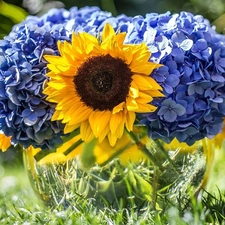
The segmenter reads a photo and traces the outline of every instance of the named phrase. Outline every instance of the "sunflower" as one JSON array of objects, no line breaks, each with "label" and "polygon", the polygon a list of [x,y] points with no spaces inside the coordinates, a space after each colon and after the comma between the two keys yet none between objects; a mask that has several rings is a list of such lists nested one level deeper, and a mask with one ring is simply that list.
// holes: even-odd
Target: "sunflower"
[{"label": "sunflower", "polygon": [[0,151],[1,149],[4,153],[11,145],[11,137],[7,137],[5,134],[1,133],[0,134]]},{"label": "sunflower", "polygon": [[69,133],[78,128],[80,128],[81,139],[88,143],[96,137],[100,143],[106,138],[108,138],[110,145],[114,146],[117,140],[121,138],[126,127],[128,132],[132,131],[136,117],[136,113],[147,113],[155,111],[156,107],[150,104],[154,97],[162,97],[161,88],[157,82],[149,76],[155,68],[162,66],[148,61],[151,55],[145,43],[137,44],[123,44],[127,33],[118,33],[117,35],[111,25],[105,24],[101,37],[96,37],[84,32],[76,34],[72,32],[72,38],[71,43],[67,42],[57,42],[60,56],[50,55],[45,55],[45,59],[49,62],[47,68],[51,71],[46,74],[50,78],[46,88],[42,91],[47,95],[47,101],[56,103],[55,111],[51,120],[60,120],[65,124],[64,133]]}]

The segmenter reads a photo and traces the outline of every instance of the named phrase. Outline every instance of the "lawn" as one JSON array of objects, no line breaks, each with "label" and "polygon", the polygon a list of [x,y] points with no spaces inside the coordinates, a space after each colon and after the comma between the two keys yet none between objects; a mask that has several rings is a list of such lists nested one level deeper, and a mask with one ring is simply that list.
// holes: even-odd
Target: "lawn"
[{"label": "lawn", "polygon": [[0,167],[0,224],[2,225],[6,224],[9,225],[13,224],[17,225],[46,224],[52,225],[57,224],[105,224],[109,225],[120,224],[138,224],[142,225],[147,224],[155,224],[159,225],[169,224],[173,225],[178,224],[178,225],[189,224],[195,225],[208,224],[225,224],[224,210],[225,202],[224,198],[225,188],[224,176],[225,166],[224,162],[225,158],[225,154],[221,149],[216,152],[215,160],[208,187],[206,192],[204,192],[203,197],[198,199],[192,198],[188,207],[182,210],[178,207],[171,206],[164,210],[153,211],[148,206],[141,212],[135,209],[120,209],[116,210],[109,207],[100,210],[93,206],[89,200],[77,200],[74,205],[67,208],[60,206],[53,209],[45,207],[34,194],[31,187],[25,171],[21,162],[19,161],[11,163],[10,166],[4,163]]}]

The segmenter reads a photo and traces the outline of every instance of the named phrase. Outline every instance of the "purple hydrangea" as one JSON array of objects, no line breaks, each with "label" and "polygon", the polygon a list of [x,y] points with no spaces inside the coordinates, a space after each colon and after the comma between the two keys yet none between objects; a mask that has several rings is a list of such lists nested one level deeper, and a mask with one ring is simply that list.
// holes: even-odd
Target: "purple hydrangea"
[{"label": "purple hydrangea", "polygon": [[57,143],[60,143],[61,139],[60,137],[63,133],[63,125],[59,121],[55,122],[51,121],[52,114],[54,113],[54,104],[47,102],[42,92],[46,79],[46,61],[41,57],[45,54],[58,54],[57,45],[57,40],[70,40],[72,29],[76,32],[83,31],[97,35],[102,30],[105,23],[108,22],[117,30],[121,23],[125,23],[131,19],[123,15],[116,17],[112,17],[111,13],[102,11],[96,7],[87,7],[79,9],[75,7],[69,10],[61,9],[53,9],[41,17],[28,16],[26,20],[19,24],[14,26],[10,34],[0,41],[0,129],[8,136],[12,136],[12,143],[15,144],[21,143],[25,148],[31,145],[43,148],[54,148]]},{"label": "purple hydrangea", "polygon": [[136,16],[122,26],[122,30],[127,32],[126,43],[137,43],[146,42],[152,54],[150,60],[163,64],[163,66],[153,72],[152,76],[163,88],[164,98],[155,99],[154,103],[158,108],[155,112],[139,116],[140,121],[147,126],[149,136],[155,139],[159,138],[169,142],[176,137],[181,142],[185,142],[191,146],[195,141],[206,137],[211,138],[221,131],[225,114],[225,36],[217,34],[213,27],[211,27],[208,21],[201,16],[195,16],[187,12],[182,12],[179,14],[172,14],[168,12],[164,14],[158,14],[154,13],[148,14],[144,17],[140,16]]}]

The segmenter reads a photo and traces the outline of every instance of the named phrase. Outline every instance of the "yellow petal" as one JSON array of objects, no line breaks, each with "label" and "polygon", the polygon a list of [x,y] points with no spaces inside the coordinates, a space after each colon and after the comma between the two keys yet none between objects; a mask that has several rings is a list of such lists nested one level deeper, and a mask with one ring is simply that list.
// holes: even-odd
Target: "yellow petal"
[{"label": "yellow petal", "polygon": [[82,121],[80,128],[80,132],[82,139],[83,140],[88,143],[89,142],[94,139],[94,135],[92,130],[88,121],[84,121],[83,123]]},{"label": "yellow petal", "polygon": [[80,126],[80,122],[79,124],[75,124],[71,125],[66,124],[64,128],[64,134],[70,133],[75,130]]},{"label": "yellow petal", "polygon": [[142,92],[140,92],[139,98],[137,98],[135,99],[137,103],[144,103],[142,104],[147,103],[148,103],[152,101],[153,99],[154,98],[150,95],[148,95]]},{"label": "yellow petal", "polygon": [[0,133],[0,150],[4,152],[11,146],[11,137],[9,137],[2,133]]},{"label": "yellow petal", "polygon": [[109,141],[110,145],[113,146],[116,144],[117,138],[116,136],[111,134],[110,132],[107,136]]},{"label": "yellow petal", "polygon": [[126,102],[123,102],[119,104],[113,108],[112,114],[118,113],[119,112],[123,110],[125,103]]},{"label": "yellow petal", "polygon": [[51,153],[49,154],[40,160],[38,162],[39,165],[43,165],[50,164],[54,163],[55,164],[63,162],[67,161],[66,160],[66,156],[62,153]]},{"label": "yellow petal", "polygon": [[103,43],[110,35],[115,35],[115,32],[112,26],[108,23],[106,23],[103,29],[102,35],[102,39]]},{"label": "yellow petal", "polygon": [[164,95],[161,91],[155,90],[142,90],[142,92],[153,97],[164,97]]},{"label": "yellow petal", "polygon": [[71,106],[71,105],[76,106],[78,106],[78,104],[81,105],[79,101],[80,100],[75,98],[75,99],[72,97],[64,96],[60,96],[62,97],[63,97],[63,98],[59,100],[57,106],[56,105],[56,110],[62,110],[64,108],[69,108],[70,110]]},{"label": "yellow petal", "polygon": [[118,44],[118,45],[122,47],[123,44],[126,37],[126,33],[124,32],[122,33],[120,33],[116,35],[114,39]]},{"label": "yellow petal", "polygon": [[111,112],[109,111],[92,111],[89,117],[89,122],[92,130],[96,138],[102,133],[106,126],[109,122],[111,117]]},{"label": "yellow petal", "polygon": [[129,64],[130,66],[130,62],[131,63],[133,59],[133,55],[132,48],[129,46],[125,47],[123,47],[124,60],[128,66]]},{"label": "yellow petal", "polygon": [[140,75],[133,75],[132,78],[136,85],[138,86],[139,90],[146,90],[157,89],[161,89],[161,88],[155,81],[155,80],[149,77],[145,77]]},{"label": "yellow petal", "polygon": [[[57,152],[62,153],[63,153],[68,150],[71,146],[81,139],[81,135],[79,134],[73,137],[73,138],[68,141],[64,142],[61,146],[57,148]],[[73,150],[76,151],[76,154],[80,153],[80,148],[78,148],[80,145],[77,147],[75,147],[77,148]]]},{"label": "yellow petal", "polygon": [[[58,90],[62,89],[66,87],[66,84],[61,81],[53,80],[52,80],[48,82],[48,86],[53,88],[57,90]],[[44,92],[45,94],[45,91]]]},{"label": "yellow petal", "polygon": [[137,101],[138,107],[139,108],[135,111],[139,113],[144,113],[153,112],[158,108],[154,106],[149,104],[145,104],[139,103]]},{"label": "yellow petal", "polygon": [[53,114],[51,119],[52,121],[61,120],[64,118],[64,113],[61,111],[55,111],[54,114]]},{"label": "yellow petal", "polygon": [[133,130],[133,125],[136,118],[136,114],[133,112],[132,111],[128,111],[126,114],[126,121],[125,125],[126,123],[126,127],[129,132]]},{"label": "yellow petal", "polygon": [[102,141],[103,141],[110,131],[110,128],[108,123],[107,125],[100,135],[99,134],[98,140],[100,144]]},{"label": "yellow petal", "polygon": [[68,116],[71,115],[71,117],[70,121],[67,121],[69,125],[80,123],[86,120],[88,120],[90,113],[91,115],[92,110],[85,106],[79,105],[75,105],[75,106],[70,108],[66,113]]},{"label": "yellow petal", "polygon": [[119,126],[122,125],[123,128],[124,126],[124,121],[123,112],[119,111],[121,112],[112,115],[110,121],[110,130],[113,135],[115,134]]},{"label": "yellow petal", "polygon": [[84,43],[88,43],[89,44],[81,47],[84,47],[84,52],[88,55],[93,51],[94,47],[96,47],[98,45],[98,41],[96,37],[87,33],[83,32],[84,33],[79,33],[80,38],[82,38],[84,42]]},{"label": "yellow petal", "polygon": [[150,75],[153,71],[155,69],[159,67],[160,65],[161,67],[161,65],[153,63],[152,63],[148,62],[150,63],[144,65],[140,63],[141,64],[135,65],[131,65],[132,72],[139,74],[141,74]]},{"label": "yellow petal", "polygon": [[129,96],[126,100],[126,107],[128,110],[129,111],[134,111],[138,110],[138,106],[137,103],[134,98],[130,97]]},{"label": "yellow petal", "polygon": [[132,81],[131,84],[129,92],[130,91],[129,93],[131,97],[135,98],[139,97],[139,91],[138,87],[135,82]]}]

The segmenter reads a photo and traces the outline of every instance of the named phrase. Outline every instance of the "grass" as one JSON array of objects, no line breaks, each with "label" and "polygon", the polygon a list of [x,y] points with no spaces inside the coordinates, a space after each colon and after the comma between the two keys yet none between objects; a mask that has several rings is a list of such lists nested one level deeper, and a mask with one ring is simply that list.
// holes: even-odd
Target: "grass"
[{"label": "grass", "polygon": [[21,163],[17,162],[10,165],[4,164],[4,166],[0,165],[0,225],[37,225],[35,224],[57,225],[65,224],[72,225],[76,224],[111,225],[130,225],[150,225],[148,224],[163,225],[167,224],[174,225],[195,225],[212,224],[225,225],[225,194],[224,175],[225,167],[224,163],[225,157],[224,151],[219,150],[216,155],[216,160],[207,191],[204,191],[202,198],[192,198],[184,209],[176,205],[171,205],[165,200],[165,207],[160,210],[152,210],[150,206],[146,205],[145,209],[139,210],[134,207],[129,210],[120,208],[116,210],[109,206],[101,209],[96,208],[91,202],[93,200],[86,200],[79,198],[75,201],[73,205],[66,208],[66,206],[59,206],[53,209],[44,206],[35,195],[32,190],[26,174]]}]

